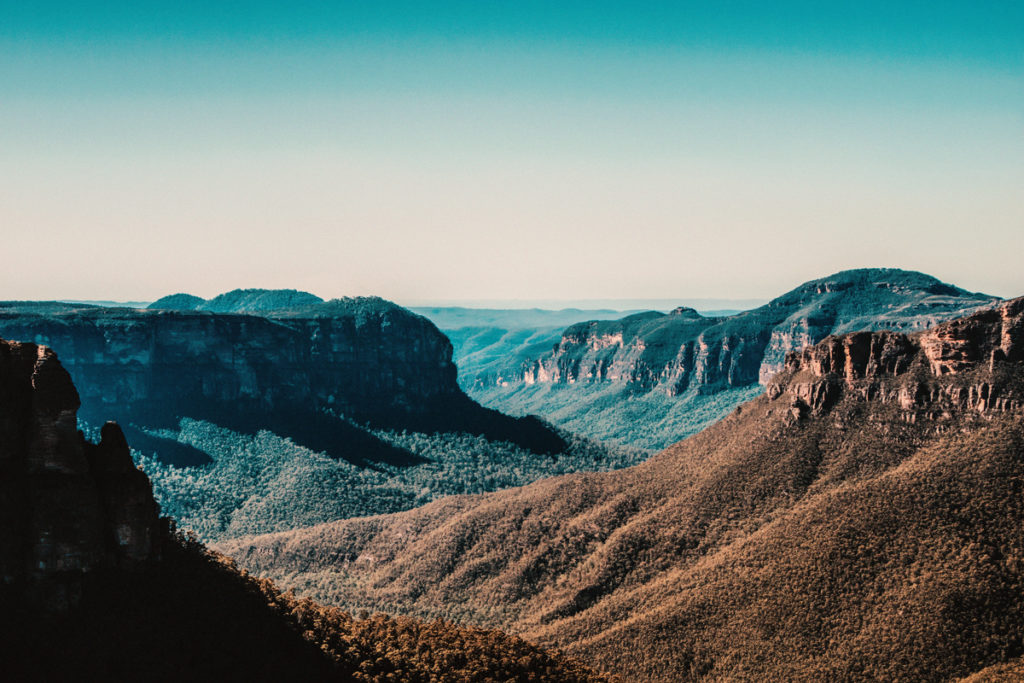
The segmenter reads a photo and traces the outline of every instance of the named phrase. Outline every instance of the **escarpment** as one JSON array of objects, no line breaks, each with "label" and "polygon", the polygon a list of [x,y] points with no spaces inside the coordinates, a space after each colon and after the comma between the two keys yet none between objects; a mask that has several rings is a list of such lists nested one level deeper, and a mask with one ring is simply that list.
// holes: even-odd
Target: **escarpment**
[{"label": "escarpment", "polygon": [[815,344],[830,335],[865,330],[917,331],[998,303],[997,298],[962,290],[920,273],[889,269],[866,269],[843,272],[806,283],[756,309],[721,317],[706,317],[684,307],[667,314],[648,312],[613,321],[595,321],[571,326],[549,353],[525,360],[515,359],[502,369],[481,374],[472,381],[462,380],[477,401],[509,414],[537,414],[570,431],[614,443],[624,443],[656,451],[706,428],[763,390],[773,375],[783,369],[786,353]]},{"label": "escarpment", "polygon": [[967,292],[922,274],[896,270],[867,269],[844,272],[805,284],[759,308],[728,317],[704,317],[692,309],[680,307],[667,314],[652,312],[638,314],[615,321],[596,321],[570,326],[549,355],[523,362],[500,373],[477,378],[474,386],[530,384],[621,383],[638,392],[657,390],[674,397],[692,390],[703,394],[765,382],[782,367],[786,353],[816,343],[828,335],[856,329],[882,329],[919,330],[995,302],[995,298]]},{"label": "escarpment", "polygon": [[24,584],[52,609],[65,609],[76,601],[76,576],[101,569],[124,568],[153,558],[159,553],[157,510],[146,475],[135,468],[121,429],[113,422],[104,425],[99,444],[89,443],[77,429],[78,393],[54,352],[47,347],[0,340],[0,516],[4,520],[0,534],[0,575],[5,583]]},{"label": "escarpment", "polygon": [[1020,362],[1024,355],[1024,298],[1010,301],[996,308],[944,323],[926,331],[911,335],[893,332],[863,332],[831,337],[816,345],[787,355],[784,371],[770,381],[767,390],[770,399],[778,399],[783,393],[791,396],[794,417],[809,412],[816,415],[824,415],[843,394],[851,394],[860,400],[896,404],[902,410],[905,419],[912,422],[922,418],[937,420],[949,419],[963,410],[985,414],[1022,410],[1024,403],[1021,387]]},{"label": "escarpment", "polygon": [[430,322],[383,300],[347,300],[284,310],[265,316],[190,311],[111,309],[54,304],[0,304],[0,333],[8,338],[45,344],[60,349],[65,365],[81,390],[85,416],[92,421],[112,414],[129,419],[148,411],[147,417],[222,409],[236,412],[331,409],[362,420],[424,412],[433,400],[459,395],[450,343]]},{"label": "escarpment", "polygon": [[[112,418],[129,427],[174,429],[183,417],[205,420],[239,432],[254,433],[263,429],[294,439],[298,444],[356,463],[406,457],[362,433],[360,425],[424,432],[467,432],[498,441],[508,441],[540,453],[562,452],[568,445],[553,429],[534,418],[512,418],[474,403],[459,387],[450,342],[430,321],[388,301],[373,297],[305,303],[311,295],[289,291],[238,290],[207,302],[179,294],[164,299],[168,305],[208,306],[227,311],[107,308],[46,302],[0,302],[0,336],[56,347],[81,394],[81,418],[92,425]],[[167,456],[170,463],[196,464],[194,454]],[[147,444],[147,436],[129,428],[134,443]]]}]

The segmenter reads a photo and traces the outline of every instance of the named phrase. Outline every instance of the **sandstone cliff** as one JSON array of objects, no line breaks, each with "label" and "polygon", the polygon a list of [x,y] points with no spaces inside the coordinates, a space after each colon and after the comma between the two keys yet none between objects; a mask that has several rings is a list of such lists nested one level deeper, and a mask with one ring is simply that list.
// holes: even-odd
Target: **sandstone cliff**
[{"label": "sandstone cliff", "polygon": [[806,413],[823,416],[845,393],[852,393],[862,400],[898,405],[907,421],[948,419],[964,410],[981,413],[1020,412],[1024,405],[1016,372],[1011,372],[1024,358],[1024,298],[1010,301],[998,307],[948,322],[914,335],[886,331],[853,333],[828,338],[819,344],[787,355],[784,371],[770,381],[767,392],[773,400],[786,393],[792,400],[792,414],[798,418]]},{"label": "sandstone cliff", "polygon": [[174,413],[205,405],[219,405],[239,410],[264,411],[302,406],[311,409],[332,408],[364,420],[398,411],[417,412],[432,398],[459,393],[449,342],[430,322],[383,300],[349,300],[303,309],[277,317],[173,311],[90,308],[56,304],[0,304],[0,333],[8,338],[44,344],[60,349],[65,365],[79,387],[87,416],[135,414],[140,411]]},{"label": "sandstone cliff", "polygon": [[766,382],[781,366],[786,353],[814,343],[833,333],[859,329],[921,329],[997,301],[992,297],[967,292],[922,274],[897,270],[867,269],[844,272],[805,284],[759,308],[724,318],[704,317],[692,309],[680,307],[666,315],[655,312],[637,314],[615,321],[596,321],[570,326],[551,353],[498,373],[476,378],[475,386],[544,383],[615,382],[627,385],[635,392],[658,390],[674,397],[692,388],[702,393]]},{"label": "sandstone cliff", "polygon": [[594,438],[657,450],[703,429],[761,391],[772,375],[782,369],[786,353],[811,345],[831,334],[865,330],[915,331],[999,302],[997,298],[965,291],[920,273],[886,269],[865,269],[840,273],[804,284],[761,307],[730,316],[706,317],[683,307],[668,313],[648,312],[613,321],[596,321],[570,326],[549,354],[507,365],[504,370],[477,376],[469,393],[484,405],[511,414],[537,414],[572,432]]},{"label": "sandstone cliff", "polygon": [[76,576],[99,569],[125,567],[153,558],[158,551],[157,510],[147,476],[135,468],[121,429],[113,422],[105,424],[99,444],[87,443],[75,424],[80,399],[69,376],[52,351],[46,347],[0,340],[0,519],[0,580],[6,583],[24,582],[55,610],[65,608],[76,600]]}]

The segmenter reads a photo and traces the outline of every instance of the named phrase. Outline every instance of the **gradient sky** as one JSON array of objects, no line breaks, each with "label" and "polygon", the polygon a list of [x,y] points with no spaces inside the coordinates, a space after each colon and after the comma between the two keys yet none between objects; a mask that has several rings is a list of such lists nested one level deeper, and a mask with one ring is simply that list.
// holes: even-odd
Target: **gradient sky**
[{"label": "gradient sky", "polygon": [[764,298],[843,268],[886,265],[920,270],[967,288],[1005,296],[1024,295],[1024,4],[1020,2],[517,2],[190,2],[18,3],[0,0],[0,227],[3,243],[0,298],[152,299],[177,290],[208,296],[238,287],[296,287],[327,297],[371,293],[402,301],[472,299]]}]

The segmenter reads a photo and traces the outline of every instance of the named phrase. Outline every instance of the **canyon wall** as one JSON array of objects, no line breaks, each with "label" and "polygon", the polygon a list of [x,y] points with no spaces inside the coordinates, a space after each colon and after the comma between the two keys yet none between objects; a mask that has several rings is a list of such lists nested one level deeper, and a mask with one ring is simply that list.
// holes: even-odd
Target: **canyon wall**
[{"label": "canyon wall", "polygon": [[79,307],[62,304],[0,304],[0,336],[56,347],[81,392],[85,416],[152,417],[226,409],[257,412],[332,409],[361,420],[425,410],[430,401],[460,395],[449,341],[427,320],[380,299],[351,299],[324,303],[265,315],[218,314],[202,311],[148,310]]},{"label": "canyon wall", "polygon": [[869,269],[844,272],[805,284],[759,308],[728,317],[704,317],[692,309],[679,308],[667,314],[652,312],[637,314],[615,321],[594,321],[570,326],[550,353],[474,379],[475,388],[541,384],[618,383],[636,394],[656,390],[673,397],[691,390],[703,395],[731,388],[762,384],[782,368],[786,353],[813,344],[831,334],[862,329],[920,330],[996,302],[995,298],[962,290],[923,274],[897,270]]}]

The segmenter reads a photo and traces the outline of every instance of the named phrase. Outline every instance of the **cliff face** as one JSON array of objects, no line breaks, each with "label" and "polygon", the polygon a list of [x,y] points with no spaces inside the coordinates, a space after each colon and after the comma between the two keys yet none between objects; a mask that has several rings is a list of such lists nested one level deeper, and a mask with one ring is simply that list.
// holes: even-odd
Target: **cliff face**
[{"label": "cliff face", "polygon": [[617,321],[583,323],[569,327],[551,353],[505,371],[480,377],[474,382],[476,387],[542,384],[620,383],[634,392],[660,391],[672,397],[694,389],[700,395],[765,382],[781,368],[786,353],[816,343],[830,334],[860,329],[922,329],[995,302],[995,298],[963,291],[922,274],[896,270],[872,269],[849,271],[807,283],[757,309],[724,318],[704,318],[692,309],[680,308],[666,315],[654,312],[634,315]]},{"label": "cliff face", "polygon": [[147,560],[156,554],[157,510],[146,475],[135,468],[122,432],[114,422],[104,425],[100,444],[87,443],[75,425],[80,400],[69,376],[52,351],[46,347],[0,340],[0,516],[4,521],[0,529],[0,577],[6,583],[25,581],[39,588],[51,608],[61,609],[75,601],[74,575],[102,568],[123,567]]},{"label": "cliff face", "polygon": [[58,304],[0,304],[0,335],[59,348],[65,364],[82,392],[83,414],[91,419],[113,415],[124,419],[149,418],[229,411],[236,413],[333,409],[362,420],[424,410],[430,401],[459,395],[449,341],[428,321],[380,299],[327,302],[261,316],[185,311],[85,308]]},{"label": "cliff face", "polygon": [[830,337],[819,344],[787,355],[784,371],[770,381],[767,392],[774,400],[786,393],[791,399],[792,414],[796,419],[806,414],[823,415],[847,392],[865,400],[898,405],[909,423],[922,418],[942,420],[964,410],[982,413],[996,413],[1021,410],[1024,404],[1015,372],[1024,356],[1024,297],[970,316],[948,322],[914,335],[891,332],[864,332]]}]

